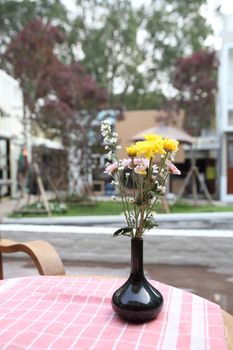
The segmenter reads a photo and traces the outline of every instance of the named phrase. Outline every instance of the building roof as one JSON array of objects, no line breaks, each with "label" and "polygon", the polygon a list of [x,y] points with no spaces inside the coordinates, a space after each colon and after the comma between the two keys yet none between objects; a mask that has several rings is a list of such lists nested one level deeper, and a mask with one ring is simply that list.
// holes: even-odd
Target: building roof
[{"label": "building roof", "polygon": [[[119,142],[122,148],[119,152],[119,157],[124,159],[127,155],[125,149],[125,148],[131,144],[134,139],[134,136],[148,129],[157,127],[161,124],[161,120],[165,120],[168,115],[168,112],[161,110],[138,110],[134,111],[124,111],[124,119],[116,121],[116,131],[119,136]],[[183,110],[178,113],[174,111],[172,117],[170,121],[171,126],[181,130],[183,124],[184,114]],[[176,157],[177,162],[184,162],[184,153],[181,145]]]},{"label": "building roof", "polygon": [[159,126],[156,126],[142,131],[132,137],[132,140],[135,141],[143,140],[145,134],[155,134],[170,138],[175,139],[182,143],[186,143],[191,144],[195,142],[194,138],[183,130],[181,130],[172,126],[168,126],[163,125]]},{"label": "building roof", "polygon": [[37,147],[42,146],[46,148],[53,149],[61,150],[65,148],[64,147],[61,142],[47,139],[48,138],[37,137],[33,136],[32,139],[32,145]]}]

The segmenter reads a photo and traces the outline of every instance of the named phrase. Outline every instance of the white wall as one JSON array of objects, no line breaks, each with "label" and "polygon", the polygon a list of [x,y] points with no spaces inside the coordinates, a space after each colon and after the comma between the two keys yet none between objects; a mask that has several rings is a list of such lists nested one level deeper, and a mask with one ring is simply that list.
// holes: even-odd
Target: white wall
[{"label": "white wall", "polygon": [[228,54],[228,104],[233,104],[233,48],[231,49],[229,49]]},{"label": "white wall", "polygon": [[217,109],[218,119],[218,131],[219,137],[221,144],[221,155],[220,160],[221,164],[220,179],[220,200],[225,201],[233,202],[233,195],[227,194],[227,185],[228,181],[227,176],[227,141],[230,136],[233,132],[233,15],[228,16],[224,15],[222,19],[223,26],[222,37],[222,46],[220,54],[219,81],[218,79],[219,84],[218,88],[219,92]]},{"label": "white wall", "polygon": [[0,107],[2,111],[8,115],[8,116],[0,118],[0,136],[9,137],[7,138],[13,137],[17,137],[19,138],[22,134],[23,128],[22,124],[23,112],[23,103],[22,92],[17,81],[11,77],[6,73],[0,69]]},{"label": "white wall", "polygon": [[10,140],[10,163],[11,179],[13,180],[12,191],[12,195],[15,196],[17,189],[17,162],[21,147],[24,141],[23,136],[23,127],[22,123],[23,115],[23,99],[21,90],[18,82],[6,73],[0,69],[0,109],[7,115],[4,117],[0,117],[0,138],[5,138]]}]

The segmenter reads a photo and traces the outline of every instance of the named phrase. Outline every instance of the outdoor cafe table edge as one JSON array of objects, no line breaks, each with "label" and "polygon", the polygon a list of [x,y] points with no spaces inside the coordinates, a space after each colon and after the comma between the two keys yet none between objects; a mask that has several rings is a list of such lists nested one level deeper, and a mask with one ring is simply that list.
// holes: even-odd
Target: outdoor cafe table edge
[{"label": "outdoor cafe table edge", "polygon": [[[111,294],[125,281],[121,279],[104,277],[31,276],[5,280],[0,282],[0,349],[102,349],[144,349],[189,349],[200,350],[204,349],[223,350],[228,348],[233,349],[232,342],[233,319],[230,315],[222,311],[219,306],[207,300],[190,293],[181,290],[155,281],[150,282],[161,291],[165,300],[163,309],[156,320],[143,324],[129,324],[119,319],[117,315],[111,310]],[[225,323],[224,330],[223,318]]]}]

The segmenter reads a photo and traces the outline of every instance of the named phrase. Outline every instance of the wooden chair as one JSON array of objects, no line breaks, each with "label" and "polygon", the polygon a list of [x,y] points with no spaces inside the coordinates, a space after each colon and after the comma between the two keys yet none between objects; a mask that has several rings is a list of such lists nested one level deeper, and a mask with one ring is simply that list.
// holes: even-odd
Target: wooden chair
[{"label": "wooden chair", "polygon": [[233,350],[233,317],[225,311],[223,310],[221,310],[223,318],[225,328],[225,332],[226,340],[228,347],[229,350]]},{"label": "wooden chair", "polygon": [[17,242],[12,240],[4,239],[0,239],[0,279],[3,279],[2,253],[7,253],[23,252],[29,255],[32,259],[40,275],[64,275],[65,273],[64,267],[59,255],[52,245],[45,241],[39,240],[35,241],[23,242]]}]

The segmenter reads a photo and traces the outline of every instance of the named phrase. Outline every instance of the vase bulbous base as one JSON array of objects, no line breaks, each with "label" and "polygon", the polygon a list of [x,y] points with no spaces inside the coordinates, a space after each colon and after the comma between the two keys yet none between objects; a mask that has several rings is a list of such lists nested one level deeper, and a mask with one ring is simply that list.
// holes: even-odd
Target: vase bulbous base
[{"label": "vase bulbous base", "polygon": [[130,322],[135,322],[140,323],[144,322],[149,321],[157,317],[162,308],[163,304],[163,298],[162,294],[147,281],[145,277],[139,280],[134,280],[130,277],[118,290],[116,290],[112,297],[112,307],[115,312],[123,319]]}]

